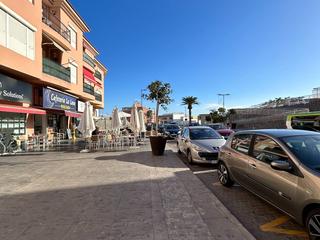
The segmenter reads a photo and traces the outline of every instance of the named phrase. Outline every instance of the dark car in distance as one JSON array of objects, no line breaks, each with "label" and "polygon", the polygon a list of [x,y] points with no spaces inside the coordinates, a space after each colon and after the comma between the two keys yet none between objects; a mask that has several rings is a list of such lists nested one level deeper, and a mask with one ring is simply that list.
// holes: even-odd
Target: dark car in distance
[{"label": "dark car in distance", "polygon": [[164,125],[163,131],[164,135],[168,137],[169,138],[173,139],[173,138],[177,137],[177,136],[181,129],[180,129],[179,125],[175,124],[168,124]]}]

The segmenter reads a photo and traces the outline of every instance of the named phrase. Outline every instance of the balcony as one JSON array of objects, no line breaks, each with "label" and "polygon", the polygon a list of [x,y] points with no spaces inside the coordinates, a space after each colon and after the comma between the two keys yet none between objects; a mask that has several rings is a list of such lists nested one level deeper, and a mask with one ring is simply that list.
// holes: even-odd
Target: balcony
[{"label": "balcony", "polygon": [[94,76],[99,79],[102,80],[102,76],[100,72],[99,71],[95,71]]},{"label": "balcony", "polygon": [[58,78],[70,83],[70,69],[63,66],[49,59],[45,58],[43,58],[43,72],[47,74]]},{"label": "balcony", "polygon": [[84,82],[83,85],[83,92],[93,95],[95,95],[94,91],[94,87]]},{"label": "balcony", "polygon": [[42,22],[49,26],[51,28],[58,33],[70,43],[71,42],[70,35],[70,31],[60,20],[60,19],[55,16],[50,12],[50,8],[48,6],[44,5],[43,4],[42,13]]},{"label": "balcony", "polygon": [[98,93],[94,93],[95,97],[95,101],[96,100],[101,102],[102,100],[102,95]]},{"label": "balcony", "polygon": [[84,62],[88,63],[90,66],[94,68],[95,66],[94,60],[86,53],[84,51],[83,56],[83,58]]}]

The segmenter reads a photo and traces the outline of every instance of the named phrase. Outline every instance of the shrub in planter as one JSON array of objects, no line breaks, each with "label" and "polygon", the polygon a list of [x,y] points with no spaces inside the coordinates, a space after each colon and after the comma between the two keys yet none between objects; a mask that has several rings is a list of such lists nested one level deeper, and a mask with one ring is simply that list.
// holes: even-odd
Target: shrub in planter
[{"label": "shrub in planter", "polygon": [[155,135],[150,136],[150,141],[153,155],[161,155],[164,153],[166,142],[166,138],[162,136],[158,136],[158,128],[159,120],[158,122],[159,106],[166,110],[166,106],[172,102],[173,101],[170,96],[172,92],[171,85],[168,83],[164,83],[158,80],[153,82],[147,86],[148,93],[143,95],[147,100],[154,101],[156,102],[156,114],[155,112],[156,128]]}]

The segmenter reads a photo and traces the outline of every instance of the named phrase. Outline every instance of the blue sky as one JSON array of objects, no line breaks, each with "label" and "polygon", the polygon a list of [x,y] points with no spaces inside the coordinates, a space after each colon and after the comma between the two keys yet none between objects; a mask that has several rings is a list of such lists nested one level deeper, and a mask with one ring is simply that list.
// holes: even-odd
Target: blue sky
[{"label": "blue sky", "polygon": [[[105,112],[110,113],[112,108],[132,105],[135,100],[140,100],[140,91],[153,80],[160,80],[171,83],[175,102],[169,106],[168,111],[184,111],[181,101],[181,97],[192,95],[198,97],[201,104],[194,107],[194,113],[205,113],[219,104],[217,93],[226,92],[232,94],[225,99],[227,108],[250,106],[276,97],[297,96],[311,94],[312,88],[320,86],[320,1],[312,0],[182,0],[90,0],[90,4],[83,0],[71,0],[73,4],[93,31],[86,35],[100,52],[99,58],[110,70],[105,82]],[[143,100],[146,105],[154,109],[154,104]]]}]

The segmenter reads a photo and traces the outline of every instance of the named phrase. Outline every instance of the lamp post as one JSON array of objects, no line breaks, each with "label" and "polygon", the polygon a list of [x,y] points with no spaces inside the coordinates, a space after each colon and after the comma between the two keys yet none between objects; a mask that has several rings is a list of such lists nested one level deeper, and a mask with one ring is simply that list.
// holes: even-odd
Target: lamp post
[{"label": "lamp post", "polygon": [[227,93],[219,93],[218,96],[222,96],[223,100],[223,108],[225,108],[225,96],[229,96],[231,94]]}]

